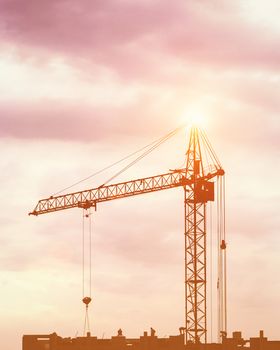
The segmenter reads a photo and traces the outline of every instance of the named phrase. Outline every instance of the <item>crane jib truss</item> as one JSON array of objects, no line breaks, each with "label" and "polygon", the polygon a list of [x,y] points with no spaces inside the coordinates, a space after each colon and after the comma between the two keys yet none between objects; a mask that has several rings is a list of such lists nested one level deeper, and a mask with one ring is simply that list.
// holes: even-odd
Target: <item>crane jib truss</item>
[{"label": "crane jib truss", "polygon": [[[105,186],[101,186],[93,189],[56,196],[52,196],[46,199],[40,200],[33,211],[28,214],[37,216],[43,214],[72,208],[76,207],[86,209],[92,207],[96,208],[97,203],[158,191],[179,187],[183,187],[184,191],[185,226],[185,326],[186,342],[199,343],[202,341],[206,342],[207,327],[206,308],[206,205],[208,201],[214,201],[214,182],[209,181],[214,178],[223,176],[224,172],[219,163],[215,162],[214,166],[207,173],[204,169],[199,130],[194,127],[191,131],[187,155],[186,168],[173,170],[168,173]],[[206,139],[206,147],[212,159],[217,160],[213,150]],[[205,141],[205,136],[201,135],[202,141]]]},{"label": "crane jib truss", "polygon": [[[35,208],[29,215],[34,215],[36,216],[56,211],[78,207],[83,208],[95,207],[97,203],[123,198],[140,194],[148,193],[183,186],[187,186],[191,185],[191,181],[185,177],[186,169],[179,169],[165,174],[119,183],[78,192],[74,192],[69,194],[57,196],[52,196],[46,199],[40,200]],[[210,179],[222,173],[219,168],[216,172],[207,175],[200,179],[201,187],[201,196],[203,195],[205,186],[205,192],[209,192],[211,185]]]}]

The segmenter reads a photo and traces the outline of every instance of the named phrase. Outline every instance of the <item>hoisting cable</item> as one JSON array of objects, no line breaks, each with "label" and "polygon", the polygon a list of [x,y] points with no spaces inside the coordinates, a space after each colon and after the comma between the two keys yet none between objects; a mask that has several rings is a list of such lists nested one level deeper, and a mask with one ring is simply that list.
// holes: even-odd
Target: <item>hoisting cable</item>
[{"label": "hoisting cable", "polygon": [[223,257],[224,259],[223,263],[224,273],[224,330],[227,335],[227,274],[226,247],[226,212],[225,193],[226,189],[225,188],[225,177],[223,177],[222,180],[222,200],[223,228],[222,226],[223,234],[223,239],[224,245],[223,243],[222,247],[224,251]]},{"label": "hoisting cable", "polygon": [[220,309],[220,218],[219,220],[220,215],[220,211],[219,194],[219,183],[220,181],[218,176],[217,181],[217,191],[216,189],[217,197],[217,246],[217,342],[220,343],[220,332],[221,328]]},{"label": "hoisting cable", "polygon": [[[107,170],[108,170],[116,165],[117,165],[137,154],[145,150],[150,147],[150,148],[155,145],[155,149],[157,147],[168,139],[173,136],[178,132],[185,127],[185,125],[181,125],[166,135],[154,141],[139,149],[119,160],[111,164],[96,172],[95,172],[88,176],[76,182],[69,186],[64,188],[57,192],[52,195],[54,196],[58,195],[61,193],[89,179],[94,177]],[[152,150],[147,153],[147,154],[151,152],[154,148]]]},{"label": "hoisting cable", "polygon": [[85,278],[85,215],[86,209],[83,209],[82,224],[82,295],[84,298],[85,292],[85,288],[84,284]]},{"label": "hoisting cable", "polygon": [[[90,333],[90,326],[88,309],[89,305],[92,300],[91,296],[92,282],[92,229],[91,208],[87,209],[83,209],[83,213],[82,236],[82,292],[83,292],[82,296],[82,300],[85,305],[85,310],[84,327],[83,334]],[[88,237],[85,236],[85,220],[88,219]],[[88,278],[86,278],[86,271],[85,263],[88,259]],[[85,284],[86,284],[86,280],[88,280],[87,290]],[[88,244],[88,253],[85,248]],[[86,242],[86,237],[87,239],[88,242]]]},{"label": "hoisting cable", "polygon": [[[223,260],[223,252],[222,248],[223,236],[223,229],[222,225],[223,221],[222,210],[222,178],[219,177],[219,200],[218,198],[219,204],[219,228],[220,226],[219,235],[220,233],[219,240],[219,256],[220,264],[219,262],[220,276],[219,275],[220,282],[220,332],[224,332],[224,291]],[[220,333],[220,338],[222,335],[222,333]]]},{"label": "hoisting cable", "polygon": [[218,234],[218,282],[219,280],[218,289],[218,333],[219,340],[227,334],[227,308],[226,304],[227,302],[227,298],[226,269],[226,249],[225,226],[225,178],[218,175],[217,186],[217,199],[218,197],[217,206],[217,212]]},{"label": "hoisting cable", "polygon": [[88,332],[90,335],[90,326],[89,321],[88,308],[88,304],[86,304],[85,318],[84,321],[84,329],[83,333],[84,337]]}]

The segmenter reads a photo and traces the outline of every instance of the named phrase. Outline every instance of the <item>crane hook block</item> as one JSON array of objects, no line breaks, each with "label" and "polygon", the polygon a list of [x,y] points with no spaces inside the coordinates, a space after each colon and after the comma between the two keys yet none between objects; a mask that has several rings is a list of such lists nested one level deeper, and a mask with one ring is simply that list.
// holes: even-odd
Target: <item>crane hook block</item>
[{"label": "crane hook block", "polygon": [[88,306],[92,299],[89,297],[84,297],[82,300],[84,304],[86,304]]},{"label": "crane hook block", "polygon": [[226,249],[226,244],[225,240],[222,240],[221,243],[220,247],[222,250]]}]

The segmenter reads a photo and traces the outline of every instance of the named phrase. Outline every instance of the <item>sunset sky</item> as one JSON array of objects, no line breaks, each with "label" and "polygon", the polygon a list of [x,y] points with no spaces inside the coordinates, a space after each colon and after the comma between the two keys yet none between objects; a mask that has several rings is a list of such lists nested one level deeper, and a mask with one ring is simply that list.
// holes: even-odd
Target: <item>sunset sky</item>
[{"label": "sunset sky", "polygon": [[[182,123],[182,116],[193,110],[204,116],[204,128],[227,174],[228,311],[229,331],[242,330],[245,338],[257,335],[261,328],[270,339],[279,339],[280,249],[279,184],[280,136],[280,5],[279,1],[243,0],[132,0],[0,0],[0,108],[1,178],[0,243],[1,292],[0,345],[5,350],[20,350],[22,334],[57,333],[63,337],[82,335],[84,310],[81,300],[81,248],[82,212],[76,209],[34,217],[27,216],[39,199],[47,197],[129,154],[172,130]],[[101,204],[93,217],[93,302],[90,313],[92,333],[101,337],[112,337],[120,326],[127,337],[137,337],[152,326],[161,337],[178,333],[178,328],[184,324],[183,246],[183,190],[177,189]],[[115,181],[120,181],[164,173],[183,164],[187,145],[187,133],[182,132]],[[71,189],[75,191],[99,186],[120,168],[112,170]]]}]

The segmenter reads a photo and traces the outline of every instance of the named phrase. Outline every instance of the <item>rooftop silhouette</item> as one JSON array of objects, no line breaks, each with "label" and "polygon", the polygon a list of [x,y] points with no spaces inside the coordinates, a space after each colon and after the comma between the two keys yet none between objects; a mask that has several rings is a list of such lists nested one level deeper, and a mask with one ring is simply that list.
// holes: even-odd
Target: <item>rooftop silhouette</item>
[{"label": "rooftop silhouette", "polygon": [[263,329],[260,331],[258,337],[253,337],[247,340],[243,338],[241,331],[236,331],[232,333],[232,337],[228,337],[224,334],[222,339],[222,343],[207,343],[195,344],[191,342],[184,343],[184,334],[180,328],[180,334],[166,338],[160,338],[156,335],[156,331],[151,327],[149,335],[145,330],[144,335],[139,338],[126,338],[123,334],[121,327],[117,332],[117,336],[112,336],[111,339],[100,339],[91,335],[89,331],[85,337],[67,338],[63,338],[54,333],[47,335],[23,335],[22,350],[109,350],[185,350],[235,350],[239,349],[262,350],[280,350],[280,341],[269,341],[264,335]]}]

